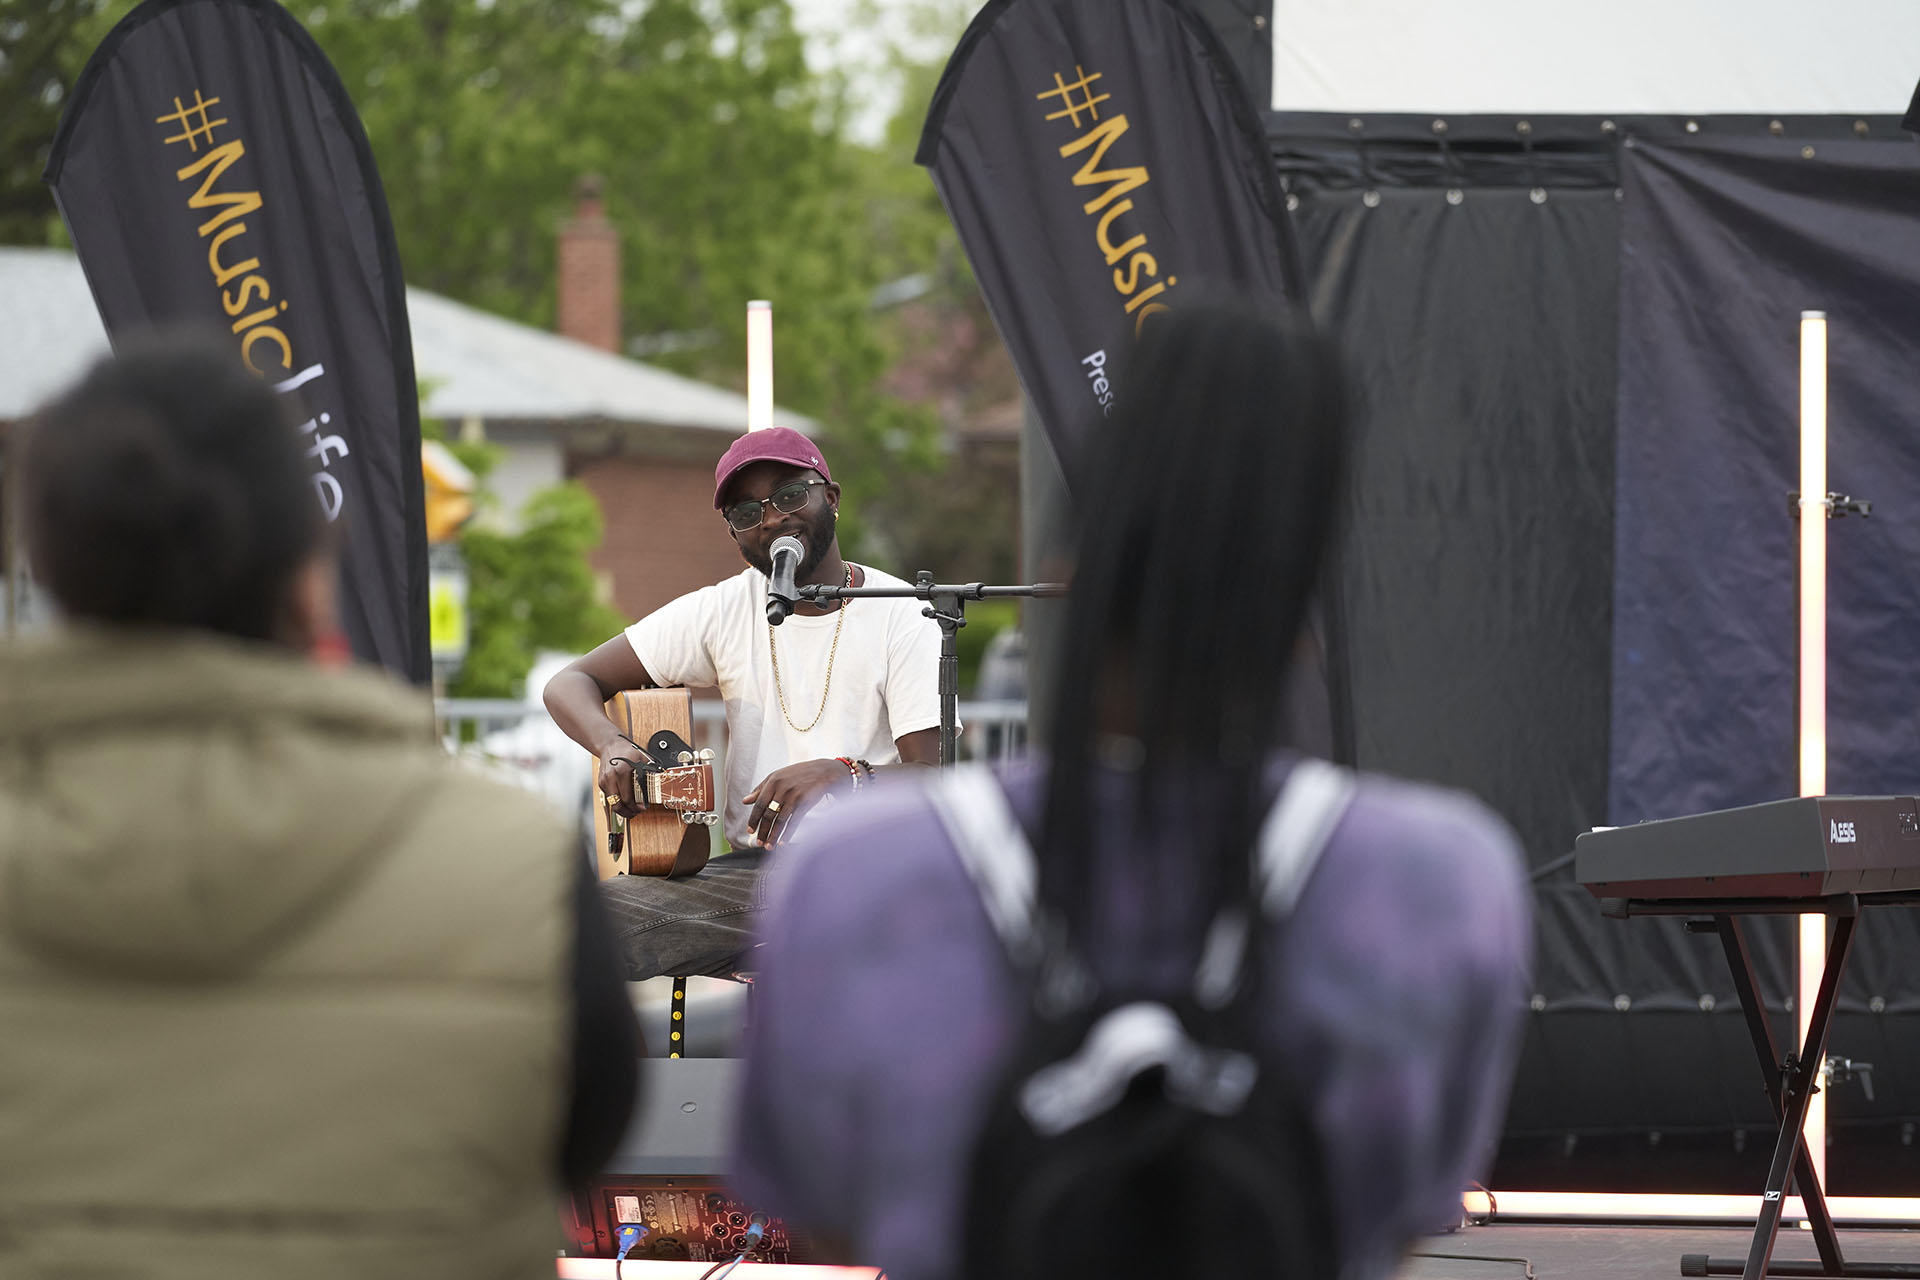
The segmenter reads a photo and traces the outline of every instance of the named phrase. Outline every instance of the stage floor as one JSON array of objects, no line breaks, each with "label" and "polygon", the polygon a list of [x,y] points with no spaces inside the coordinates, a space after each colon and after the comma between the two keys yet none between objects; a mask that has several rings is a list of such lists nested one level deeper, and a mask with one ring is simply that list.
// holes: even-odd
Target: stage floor
[{"label": "stage floor", "polygon": [[[1751,1243],[1752,1229],[1724,1226],[1644,1226],[1493,1223],[1427,1239],[1417,1249],[1421,1255],[1409,1259],[1394,1280],[1525,1280],[1532,1275],[1549,1280],[1679,1280],[1681,1255],[1703,1253],[1716,1257],[1744,1258]],[[1840,1245],[1846,1262],[1920,1262],[1920,1229],[1841,1228]],[[1772,1258],[1817,1261],[1812,1239],[1804,1229],[1782,1229]]]}]

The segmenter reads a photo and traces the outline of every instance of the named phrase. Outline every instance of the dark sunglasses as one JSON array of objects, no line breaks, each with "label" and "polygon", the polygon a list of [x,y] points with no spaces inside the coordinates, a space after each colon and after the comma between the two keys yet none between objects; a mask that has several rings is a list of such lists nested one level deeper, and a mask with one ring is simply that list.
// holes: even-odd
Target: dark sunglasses
[{"label": "dark sunglasses", "polygon": [[792,514],[804,509],[809,504],[812,487],[827,485],[825,480],[792,482],[775,490],[767,500],[749,499],[729,505],[724,511],[725,520],[733,530],[745,533],[756,528],[763,522],[765,505],[770,502],[777,512]]}]

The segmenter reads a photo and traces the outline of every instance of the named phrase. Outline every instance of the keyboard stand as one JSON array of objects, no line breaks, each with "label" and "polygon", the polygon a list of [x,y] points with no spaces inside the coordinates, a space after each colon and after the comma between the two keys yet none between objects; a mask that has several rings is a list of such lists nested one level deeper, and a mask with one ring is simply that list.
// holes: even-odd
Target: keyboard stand
[{"label": "keyboard stand", "polygon": [[[1647,915],[1685,915],[1690,931],[1719,934],[1780,1129],[1748,1255],[1744,1260],[1692,1254],[1681,1257],[1682,1276],[1741,1276],[1745,1280],[1762,1280],[1764,1276],[1848,1278],[1852,1280],[1920,1280],[1920,1263],[1847,1263],[1802,1133],[1812,1095],[1819,1090],[1819,1076],[1840,984],[1862,905],[1896,905],[1920,902],[1920,890],[1868,895],[1841,894],[1801,900],[1781,899],[1603,899],[1602,914],[1617,918]],[[1833,920],[1832,936],[1804,1043],[1782,1059],[1762,1002],[1741,923],[1743,915],[1824,914]],[[1820,1262],[1770,1261],[1791,1183],[1801,1197]]]}]

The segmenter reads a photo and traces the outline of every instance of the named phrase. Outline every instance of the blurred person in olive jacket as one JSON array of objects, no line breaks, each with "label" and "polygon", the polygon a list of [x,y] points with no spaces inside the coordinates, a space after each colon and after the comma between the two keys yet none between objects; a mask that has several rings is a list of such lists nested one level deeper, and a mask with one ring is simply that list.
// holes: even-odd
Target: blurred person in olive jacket
[{"label": "blurred person in olive jacket", "polygon": [[552,1276],[561,1184],[584,1182],[617,1144],[633,1103],[638,1035],[578,843],[534,796],[463,772],[434,743],[428,699],[371,671],[328,669],[314,655],[338,644],[331,545],[284,402],[217,344],[153,338],[126,346],[27,424],[20,489],[28,556],[66,624],[0,657],[0,1276]]}]

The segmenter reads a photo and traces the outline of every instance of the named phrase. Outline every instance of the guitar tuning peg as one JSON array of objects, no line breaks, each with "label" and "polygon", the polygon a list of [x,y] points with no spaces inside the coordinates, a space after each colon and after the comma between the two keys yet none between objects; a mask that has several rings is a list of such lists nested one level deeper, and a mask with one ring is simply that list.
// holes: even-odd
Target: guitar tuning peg
[{"label": "guitar tuning peg", "polygon": [[693,752],[682,750],[677,755],[676,759],[678,764],[685,765],[691,763],[694,759]]},{"label": "guitar tuning peg", "polygon": [[715,757],[715,752],[710,748],[706,748],[700,750],[697,754],[697,759],[704,763],[710,763]]}]

